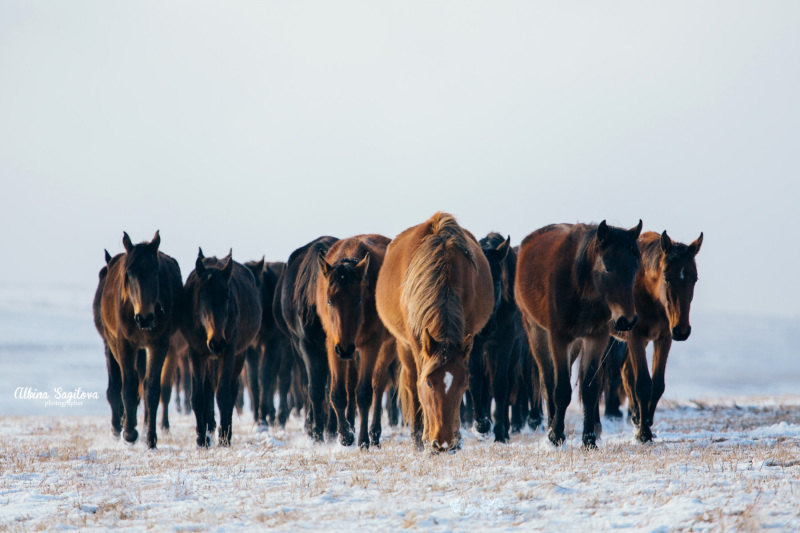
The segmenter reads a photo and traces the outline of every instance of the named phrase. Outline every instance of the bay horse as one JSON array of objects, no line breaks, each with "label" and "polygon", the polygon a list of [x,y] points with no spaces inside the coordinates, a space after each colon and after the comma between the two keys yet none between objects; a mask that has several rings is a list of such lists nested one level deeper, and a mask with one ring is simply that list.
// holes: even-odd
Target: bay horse
[{"label": "bay horse", "polygon": [[286,269],[280,280],[273,304],[280,314],[280,327],[284,327],[291,337],[293,348],[303,362],[307,386],[304,402],[306,409],[306,421],[305,428],[310,437],[317,442],[323,442],[326,422],[325,390],[329,375],[325,332],[316,309],[316,285],[320,270],[318,255],[326,252],[339,239],[324,235],[295,250],[288,259]]},{"label": "bay horse", "polygon": [[519,353],[513,350],[517,310],[513,294],[517,257],[510,245],[510,237],[504,238],[498,233],[492,232],[479,241],[483,253],[489,264],[493,283],[494,293],[492,314],[487,324],[475,337],[469,361],[469,387],[474,419],[474,427],[479,434],[486,434],[491,430],[490,414],[492,399],[495,399],[494,426],[495,442],[507,442],[509,438],[509,396],[519,371]]},{"label": "bay horse", "polygon": [[[262,426],[279,422],[282,427],[288,417],[288,393],[294,356],[292,352],[290,338],[276,324],[276,319],[272,305],[280,277],[287,265],[282,262],[266,262],[263,258],[259,261],[251,261],[244,264],[253,274],[260,292],[262,309],[262,321],[256,345],[247,350],[245,367],[255,421]],[[274,398],[276,387],[279,388],[280,401],[276,417]]]},{"label": "bay horse", "polygon": [[[632,420],[636,428],[636,437],[642,442],[649,442],[653,437],[651,428],[656,407],[665,389],[665,368],[672,341],[684,341],[690,336],[691,330],[689,315],[695,287],[698,277],[695,258],[703,243],[703,233],[689,245],[673,241],[664,230],[664,233],[648,232],[642,234],[638,241],[642,256],[642,265],[635,278],[634,289],[635,306],[640,320],[624,337],[628,344],[628,354],[622,367],[622,381],[628,397]],[[650,340],[654,342],[652,379],[648,373],[645,349]]]},{"label": "bay horse", "polygon": [[214,416],[214,395],[215,391],[220,414],[219,435],[219,445],[230,446],[232,434],[232,415],[240,384],[239,379],[244,362],[245,352],[255,341],[260,328],[262,311],[258,290],[250,270],[232,259],[231,252],[221,260],[214,257],[205,257],[199,248],[194,270],[188,276],[185,286],[187,311],[184,317],[182,332],[189,345],[189,356],[192,378],[192,406],[196,419],[197,444],[202,447],[210,446],[215,423]]},{"label": "bay horse", "polygon": [[[389,367],[396,356],[393,339],[377,315],[375,304],[375,288],[378,275],[390,239],[376,234],[356,236],[333,243],[326,253],[320,252],[317,256],[321,274],[316,281],[316,309],[326,336],[327,359],[330,372],[330,402],[336,416],[340,443],[346,447],[354,443],[352,427],[355,416],[347,416],[354,411],[353,404],[357,404],[359,415],[358,446],[366,449],[371,444],[379,447],[381,430],[381,402],[388,378]],[[374,406],[373,423],[368,432],[369,406]]]},{"label": "bay horse", "polygon": [[438,212],[427,221],[404,231],[393,240],[388,247],[376,286],[376,308],[383,323],[396,339],[398,355],[402,365],[401,378],[401,402],[405,420],[412,426],[412,435],[418,448],[428,443],[434,453],[454,450],[460,447],[459,408],[467,386],[469,354],[472,348],[474,335],[483,328],[491,316],[494,299],[492,278],[489,265],[476,238],[456,222],[452,215]]},{"label": "bay horse", "polygon": [[602,221],[599,225],[573,224],[550,225],[535,231],[525,238],[520,247],[515,288],[516,300],[522,314],[531,350],[536,361],[548,408],[549,439],[556,447],[565,441],[564,416],[572,394],[570,379],[570,353],[578,342],[583,344],[581,392],[584,414],[583,445],[594,449],[601,426],[596,414],[599,386],[597,376],[602,355],[607,344],[610,331],[623,332],[632,329],[638,320],[634,303],[634,279],[641,261],[637,240],[642,228],[641,219],[637,226],[629,230],[613,227]]},{"label": "bay horse", "polygon": [[124,439],[133,444],[138,438],[136,415],[140,394],[140,386],[144,390],[148,448],[156,448],[156,416],[161,390],[161,375],[171,336],[177,330],[183,309],[183,290],[180,268],[173,258],[159,251],[160,235],[158,230],[151,241],[134,245],[127,233],[123,232],[124,253],[113,258],[106,252],[106,275],[101,277],[95,299],[95,325],[101,329],[105,347],[109,380],[107,398],[111,406],[113,435],[119,436],[124,422]]}]

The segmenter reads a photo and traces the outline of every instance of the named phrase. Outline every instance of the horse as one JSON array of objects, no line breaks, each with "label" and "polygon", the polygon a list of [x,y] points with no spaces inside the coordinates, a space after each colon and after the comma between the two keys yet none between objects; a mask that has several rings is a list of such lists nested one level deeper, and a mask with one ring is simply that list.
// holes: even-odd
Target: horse
[{"label": "horse", "polygon": [[493,396],[495,401],[494,424],[494,432],[495,442],[507,442],[509,438],[509,396],[519,368],[518,359],[519,353],[513,350],[515,331],[516,305],[514,301],[513,291],[517,257],[510,245],[510,237],[504,238],[498,233],[492,232],[479,241],[483,253],[489,264],[494,288],[493,308],[491,316],[485,327],[476,335],[469,360],[469,389],[474,419],[474,428],[480,434],[487,434],[492,426],[489,416]]},{"label": "horse", "polygon": [[290,256],[273,301],[273,307],[280,316],[280,320],[275,320],[290,336],[295,353],[299,355],[305,369],[307,389],[304,400],[306,408],[306,421],[305,428],[310,437],[317,442],[323,442],[326,423],[325,389],[329,375],[325,332],[322,327],[316,308],[316,284],[320,269],[318,254],[326,252],[339,239],[324,235],[295,250]]},{"label": "horse", "polygon": [[[330,401],[336,415],[340,443],[345,446],[352,445],[355,438],[351,428],[354,422],[353,405],[358,407],[360,424],[357,444],[362,448],[380,445],[381,423],[381,403],[387,380],[389,367],[395,357],[394,340],[379,318],[375,308],[375,285],[390,238],[375,234],[357,236],[335,242],[326,252],[319,252],[318,259],[321,275],[316,277],[316,310],[326,335],[327,360],[330,371]],[[372,427],[368,432],[369,413],[371,404],[374,408]]]},{"label": "horse", "polygon": [[[181,360],[186,361],[188,357],[188,344],[179,329],[175,332],[170,340],[170,345],[162,368],[161,379],[161,396],[162,418],[161,427],[168,433],[170,428],[169,417],[169,404],[171,399],[173,386],[177,385],[180,393],[181,384],[177,381]],[[178,413],[181,408],[179,396],[176,400]],[[184,390],[184,399],[188,401],[186,388]]]},{"label": "horse", "polygon": [[[629,408],[639,441],[644,442],[652,441],[653,436],[651,428],[656,407],[665,389],[665,368],[672,341],[685,341],[691,335],[690,308],[698,276],[695,258],[703,243],[703,233],[689,245],[673,241],[665,230],[662,234],[647,232],[641,235],[638,242],[642,257],[642,265],[636,276],[634,284],[634,298],[639,320],[635,327],[623,336],[628,344],[628,354],[622,367],[622,380],[629,402]],[[648,373],[645,349],[650,340],[654,342],[652,379]]]},{"label": "horse", "polygon": [[[257,345],[247,350],[245,364],[246,382],[256,423],[263,427],[277,422],[283,427],[288,417],[288,403],[287,396],[291,378],[290,375],[293,364],[293,357],[290,338],[277,327],[272,305],[278,284],[278,280],[285,269],[286,264],[282,262],[266,262],[263,258],[259,261],[251,261],[244,264],[253,274],[261,296],[262,320]],[[276,410],[274,400],[276,385],[279,385],[280,402],[276,421]]]},{"label": "horse", "polygon": [[106,252],[106,273],[99,281],[94,304],[96,328],[102,331],[109,378],[107,396],[112,412],[112,431],[115,436],[120,436],[124,417],[124,439],[131,444],[138,439],[136,418],[141,386],[145,392],[145,422],[148,427],[147,446],[154,449],[157,443],[156,416],[161,390],[160,377],[172,334],[177,330],[183,309],[183,290],[179,265],[173,258],[159,251],[160,235],[158,230],[151,241],[134,245],[127,233],[123,232],[124,253],[113,258]]},{"label": "horse", "polygon": [[239,379],[244,362],[245,352],[256,340],[260,328],[262,312],[261,304],[255,281],[249,269],[233,260],[231,252],[221,260],[214,257],[205,257],[199,248],[194,270],[188,276],[185,286],[187,309],[182,329],[183,334],[189,345],[189,356],[192,378],[192,406],[196,419],[197,444],[202,447],[209,447],[215,426],[213,401],[215,392],[220,414],[219,445],[230,446],[232,435],[232,415],[240,384]]},{"label": "horse", "polygon": [[519,310],[517,308],[514,319],[514,330],[512,348],[512,361],[516,361],[519,369],[516,373],[516,397],[512,405],[512,411],[511,428],[512,432],[521,432],[523,427],[526,423],[530,429],[536,430],[542,422],[542,397],[538,369],[531,352],[526,333]]},{"label": "horse", "polygon": [[428,444],[434,453],[456,450],[462,445],[459,427],[459,407],[467,386],[469,357],[474,337],[487,323],[491,315],[494,302],[493,284],[490,268],[478,242],[472,234],[460,226],[451,214],[437,212],[429,220],[404,231],[389,244],[376,286],[376,308],[383,323],[396,339],[398,356],[401,362],[401,401],[404,418],[412,427],[412,436],[418,449]]},{"label": "horse", "polygon": [[596,416],[599,387],[597,376],[600,361],[611,331],[622,332],[631,330],[638,320],[634,303],[634,279],[641,261],[637,239],[641,232],[642,223],[629,230],[609,226],[604,219],[599,225],[573,224],[550,225],[535,231],[525,238],[520,247],[515,288],[516,301],[521,311],[531,350],[537,364],[548,407],[548,439],[557,446],[565,442],[564,413],[571,399],[570,370],[570,354],[573,343],[583,343],[581,393],[584,411],[583,443],[586,448],[594,448],[602,425]]}]

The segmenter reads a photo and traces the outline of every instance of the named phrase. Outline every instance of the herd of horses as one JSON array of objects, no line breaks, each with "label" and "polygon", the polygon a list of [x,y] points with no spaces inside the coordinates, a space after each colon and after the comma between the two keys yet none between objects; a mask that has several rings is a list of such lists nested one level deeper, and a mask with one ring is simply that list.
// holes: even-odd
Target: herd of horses
[{"label": "herd of horses", "polygon": [[[397,423],[398,404],[416,446],[437,453],[459,449],[462,425],[471,423],[477,432],[503,443],[526,423],[536,429],[546,411],[548,438],[556,447],[565,441],[564,415],[572,395],[570,368],[578,360],[584,447],[594,448],[601,429],[599,398],[605,392],[606,415],[621,416],[620,403],[625,397],[638,441],[652,441],[653,416],[664,389],[664,373],[671,342],[690,337],[689,313],[697,274],[695,259],[704,236],[687,245],[672,240],[667,233],[642,232],[642,221],[630,230],[601,224],[556,224],[537,229],[516,246],[494,231],[479,241],[450,215],[442,212],[390,239],[373,233],[349,238],[320,237],[294,251],[285,263],[258,261],[241,264],[231,258],[205,257],[201,248],[185,284],[177,261],[161,251],[158,231],[151,241],[134,244],[124,232],[124,251],[112,257],[107,251],[93,304],[95,325],[105,344],[112,432],[132,443],[138,439],[136,412],[142,396],[148,447],[157,446],[156,412],[162,402],[162,428],[169,429],[168,404],[176,383],[195,414],[198,446],[209,447],[216,429],[220,445],[231,444],[233,415],[246,385],[257,423],[284,425],[292,409],[305,411],[305,430],[315,442],[336,436],[345,447],[354,444],[358,410],[358,447],[379,446],[385,392],[390,423]],[[645,348],[654,342],[652,376],[648,370]],[[214,398],[220,415],[216,426]]]}]

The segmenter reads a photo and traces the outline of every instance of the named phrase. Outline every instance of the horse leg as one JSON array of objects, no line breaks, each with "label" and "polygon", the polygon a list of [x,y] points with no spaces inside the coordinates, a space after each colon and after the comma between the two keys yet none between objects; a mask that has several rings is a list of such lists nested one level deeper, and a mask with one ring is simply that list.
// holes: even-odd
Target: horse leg
[{"label": "horse leg", "polygon": [[157,441],[157,411],[160,399],[161,391],[161,379],[164,361],[169,347],[169,339],[168,337],[160,343],[147,348],[144,385],[145,397],[145,410],[147,425],[147,444],[149,448],[155,448]]},{"label": "horse leg", "polygon": [[649,405],[651,396],[652,384],[647,366],[646,355],[646,341],[634,331],[630,336],[628,343],[629,354],[625,364],[629,364],[629,371],[633,379],[633,387],[629,386],[629,398],[632,398],[635,405],[633,412],[633,422],[637,426],[636,437],[641,442],[649,442],[652,438],[652,433],[648,422],[649,414]]},{"label": "horse leg", "polygon": [[305,340],[301,345],[308,375],[308,398],[310,402],[310,435],[315,442],[323,442],[326,425],[325,398],[325,390],[329,375],[328,362],[324,352],[320,353]]},{"label": "horse leg", "polygon": [[469,393],[473,415],[473,426],[476,432],[483,435],[487,434],[491,428],[491,422],[488,411],[486,408],[486,397],[488,394],[488,384],[489,378],[484,347],[486,343],[481,336],[477,336],[474,341],[472,350],[469,356]]},{"label": "horse leg", "polygon": [[340,445],[349,446],[353,444],[355,438],[350,426],[346,413],[348,400],[348,395],[347,384],[348,378],[347,374],[350,369],[349,361],[342,360],[335,352],[333,340],[329,337],[327,342],[328,360],[330,372],[330,404],[335,412]]},{"label": "horse leg", "polygon": [[355,358],[347,362],[346,384],[347,398],[346,417],[352,431],[355,427],[356,397],[356,386],[358,379],[358,369]]},{"label": "horse leg", "polygon": [[[544,396],[548,412],[548,427],[552,429],[556,412],[555,371],[549,339],[549,333],[531,321],[528,321],[527,331],[529,346],[533,359],[532,370],[538,374],[539,394]],[[536,390],[536,383],[533,383],[533,389]],[[537,395],[534,391],[534,401]]]},{"label": "horse leg", "polygon": [[605,333],[595,337],[588,337],[584,339],[580,365],[581,396],[584,414],[583,435],[583,445],[587,448],[596,448],[596,440],[601,430],[599,415],[600,371],[600,362],[608,343],[608,337]]},{"label": "horse leg", "polygon": [[[218,440],[220,446],[230,446],[232,434],[232,416],[239,389],[239,378],[246,354],[241,353],[237,356],[234,352],[234,342],[230,342],[221,358],[221,369],[216,394],[217,405],[220,413]],[[241,361],[238,365],[237,359]]]},{"label": "horse leg", "polygon": [[189,360],[191,371],[192,385],[191,402],[196,420],[197,445],[201,447],[208,447],[211,443],[208,435],[207,406],[206,396],[210,392],[206,390],[208,365],[204,357],[200,354],[192,350],[189,356]]},{"label": "horse leg", "polygon": [[359,358],[358,381],[356,388],[356,401],[359,413],[359,427],[358,444],[360,448],[369,448],[369,431],[368,433],[370,407],[373,402],[373,380],[375,367],[378,359],[381,345],[378,341],[364,346],[358,346]]},{"label": "horse leg", "polygon": [[260,410],[262,421],[267,424],[275,424],[276,411],[274,401],[274,397],[280,361],[280,356],[276,351],[273,343],[266,343],[262,345],[258,379],[260,391]]},{"label": "horse leg", "polygon": [[111,408],[112,415],[111,417],[112,433],[114,437],[119,438],[122,428],[122,421],[124,410],[121,393],[122,385],[121,370],[112,352],[106,343],[104,348],[106,359],[108,375],[108,385],[106,394],[107,400]]},{"label": "horse leg", "polygon": [[[371,444],[376,447],[380,447],[380,439],[382,431],[382,403],[384,394],[392,365],[396,362],[396,356],[395,343],[393,339],[389,339],[382,343],[378,352],[378,358],[373,372],[372,379],[373,394],[372,403],[373,408],[372,419],[369,434]],[[392,390],[387,397],[387,410],[389,411],[390,425],[392,414]]]},{"label": "horse leg", "polygon": [[172,391],[175,381],[177,366],[176,355],[170,349],[167,353],[162,369],[160,383],[161,381],[161,392],[162,420],[161,427],[168,434],[170,427],[168,414]]},{"label": "horse leg", "polygon": [[665,369],[672,340],[669,336],[658,338],[654,343],[652,381],[652,389],[648,412],[648,416],[645,421],[651,428],[654,418],[654,414],[658,403],[665,389]]},{"label": "horse leg", "polygon": [[260,352],[260,348],[252,347],[248,347],[245,352],[245,371],[249,396],[255,423],[259,424],[263,423],[263,415],[260,411],[260,399],[259,376],[260,372],[259,368]]},{"label": "horse leg", "polygon": [[568,347],[570,343],[567,339],[551,336],[550,341],[550,350],[554,381],[553,388],[553,393],[549,395],[552,399],[548,398],[548,402],[554,404],[554,413],[548,434],[548,438],[554,445],[559,446],[565,442],[565,412],[571,400],[572,392],[570,381],[570,372]]},{"label": "horse leg", "polygon": [[136,369],[138,350],[124,340],[120,340],[117,345],[116,352],[119,357],[119,364],[121,372],[122,392],[122,397],[124,408],[124,437],[127,442],[132,443],[138,439],[138,431],[136,430],[137,420],[137,412],[139,400],[139,375]]},{"label": "horse leg", "polygon": [[285,346],[276,346],[275,355],[278,359],[278,364],[277,379],[279,390],[279,398],[280,402],[277,415],[278,424],[283,428],[291,412],[289,401],[289,393],[293,378],[293,364],[294,354]]},{"label": "horse leg", "polygon": [[509,439],[509,424],[508,419],[510,384],[511,379],[509,366],[510,364],[510,347],[506,341],[499,341],[495,346],[493,361],[494,370],[493,373],[493,394],[495,402],[494,425],[495,442],[507,442]]},{"label": "horse leg", "polygon": [[423,450],[423,436],[425,428],[421,406],[419,399],[417,384],[417,371],[415,358],[409,346],[397,342],[397,352],[401,367],[398,389],[400,402],[404,419],[411,427],[412,439],[417,450]]}]

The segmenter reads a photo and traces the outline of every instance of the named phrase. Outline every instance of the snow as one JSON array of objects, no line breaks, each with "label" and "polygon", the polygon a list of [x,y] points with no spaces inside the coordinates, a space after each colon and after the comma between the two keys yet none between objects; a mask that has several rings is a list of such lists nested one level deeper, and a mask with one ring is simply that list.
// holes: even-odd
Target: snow
[{"label": "snow", "polygon": [[[105,367],[101,344],[90,319],[91,289],[70,287],[41,289],[0,286],[0,413],[0,529],[20,530],[90,528],[171,529],[177,531],[274,529],[351,531],[355,527],[369,530],[406,528],[433,531],[510,529],[580,531],[588,529],[630,531],[800,530],[800,400],[797,387],[799,374],[792,342],[797,321],[694,315],[692,339],[674,345],[667,371],[667,393],[655,416],[655,442],[644,446],[636,441],[628,422],[605,420],[598,450],[583,450],[580,437],[581,412],[576,398],[567,412],[567,443],[556,450],[541,430],[512,435],[511,442],[503,445],[478,438],[463,428],[464,448],[455,454],[432,455],[414,451],[407,428],[390,428],[384,418],[383,447],[364,451],[330,442],[315,445],[303,434],[301,418],[293,416],[284,430],[255,427],[248,411],[234,418],[232,447],[201,450],[194,443],[194,417],[171,412],[172,432],[159,432],[158,450],[147,450],[142,441],[129,445],[110,436],[109,409],[105,400]],[[52,392],[56,388],[99,393],[99,398],[70,406],[45,406],[43,401],[13,398],[18,386]]]}]

